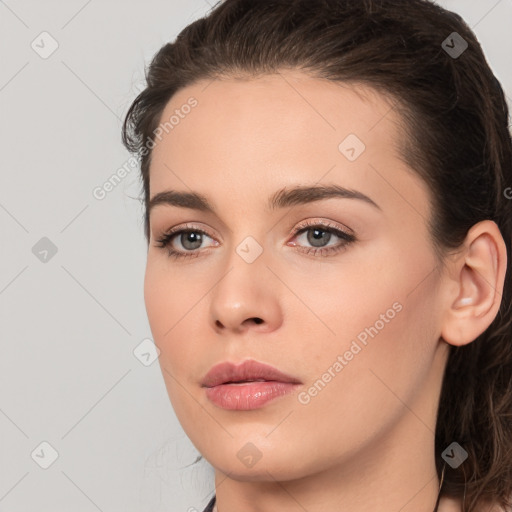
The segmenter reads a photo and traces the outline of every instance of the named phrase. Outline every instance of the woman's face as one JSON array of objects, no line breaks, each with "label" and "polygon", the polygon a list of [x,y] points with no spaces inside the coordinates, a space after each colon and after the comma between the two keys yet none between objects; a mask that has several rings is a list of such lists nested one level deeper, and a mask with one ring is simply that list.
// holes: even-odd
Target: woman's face
[{"label": "woman's face", "polygon": [[[160,122],[170,121],[153,150],[150,172],[150,198],[167,191],[203,195],[212,210],[185,206],[184,200],[157,203],[150,211],[150,239],[144,289],[147,312],[154,340],[161,352],[159,359],[171,403],[187,435],[210,464],[235,479],[259,480],[299,478],[337,465],[373,462],[419,445],[433,449],[435,415],[447,345],[439,342],[441,310],[437,294],[440,278],[427,228],[430,209],[427,186],[398,158],[398,117],[386,99],[370,88],[344,86],[314,79],[295,71],[256,79],[201,82],[180,90],[167,105]],[[226,384],[213,393],[202,384],[211,367],[226,361],[237,365],[248,359],[267,364],[294,378],[296,385]],[[348,189],[362,197],[291,192],[306,187]],[[286,392],[266,402],[256,392],[270,387]],[[172,228],[192,232],[173,236],[167,248],[157,243]],[[170,257],[169,249],[182,254],[180,258]]]}]

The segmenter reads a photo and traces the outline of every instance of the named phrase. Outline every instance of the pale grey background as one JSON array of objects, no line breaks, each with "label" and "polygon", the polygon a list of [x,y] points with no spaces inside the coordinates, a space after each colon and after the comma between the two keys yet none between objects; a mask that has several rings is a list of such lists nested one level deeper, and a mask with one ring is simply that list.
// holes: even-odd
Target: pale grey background
[{"label": "pale grey background", "polygon": [[[214,4],[201,0],[134,1],[98,0],[46,1],[0,0],[0,137],[2,152],[2,171],[0,175],[0,330],[0,511],[146,512],[153,511],[185,512],[203,508],[213,492],[213,470],[205,461],[183,470],[198,454],[183,432],[171,408],[157,361],[147,367],[132,353],[141,342],[151,336],[143,301],[143,279],[146,253],[139,196],[141,182],[135,169],[101,201],[91,193],[127,162],[130,155],[122,147],[120,137],[121,120],[142,85],[144,65],[165,42],[172,40],[187,23],[207,13]],[[511,38],[512,0],[446,0],[438,3],[461,14],[475,31],[496,74],[510,98],[512,94]],[[53,54],[44,60],[30,46],[46,30],[60,45]],[[32,249],[45,236],[57,247],[57,253],[42,263]],[[46,470],[39,466],[51,460],[51,449],[39,445],[45,440],[59,453],[57,458]]]}]

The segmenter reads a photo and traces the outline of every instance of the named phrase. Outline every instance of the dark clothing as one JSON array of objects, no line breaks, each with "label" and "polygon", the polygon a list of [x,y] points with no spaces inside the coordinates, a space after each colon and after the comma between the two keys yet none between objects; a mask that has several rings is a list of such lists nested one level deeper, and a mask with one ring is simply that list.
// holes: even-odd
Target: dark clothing
[{"label": "dark clothing", "polygon": [[214,495],[212,499],[210,501],[206,507],[203,512],[212,512],[216,501],[216,495]]}]

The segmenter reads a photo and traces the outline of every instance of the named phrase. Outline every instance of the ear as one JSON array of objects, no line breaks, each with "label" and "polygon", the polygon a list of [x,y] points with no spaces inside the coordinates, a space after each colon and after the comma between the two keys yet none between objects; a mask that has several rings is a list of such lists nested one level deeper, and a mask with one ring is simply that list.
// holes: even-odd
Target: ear
[{"label": "ear", "polygon": [[445,294],[446,298],[446,307],[444,311],[441,332],[442,339],[451,345],[460,346],[468,344],[473,341],[488,328],[498,313],[501,303],[507,264],[507,255],[506,246],[500,231],[496,223],[486,219],[474,225],[468,232],[461,251],[458,251],[455,260],[448,265],[449,269],[448,283]]}]

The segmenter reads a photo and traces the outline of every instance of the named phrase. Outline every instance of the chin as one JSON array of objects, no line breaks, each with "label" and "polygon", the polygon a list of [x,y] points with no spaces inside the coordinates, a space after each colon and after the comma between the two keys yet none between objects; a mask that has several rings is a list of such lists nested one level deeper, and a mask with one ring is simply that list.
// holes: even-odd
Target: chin
[{"label": "chin", "polygon": [[255,482],[276,480],[281,481],[293,480],[305,476],[306,471],[304,458],[299,466],[297,459],[297,452],[292,453],[282,452],[274,447],[267,448],[268,454],[263,450],[258,453],[250,443],[244,443],[241,448],[228,447],[224,446],[214,452],[203,451],[204,456],[213,467],[224,474],[229,475],[229,478],[239,481]]}]

